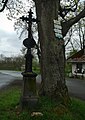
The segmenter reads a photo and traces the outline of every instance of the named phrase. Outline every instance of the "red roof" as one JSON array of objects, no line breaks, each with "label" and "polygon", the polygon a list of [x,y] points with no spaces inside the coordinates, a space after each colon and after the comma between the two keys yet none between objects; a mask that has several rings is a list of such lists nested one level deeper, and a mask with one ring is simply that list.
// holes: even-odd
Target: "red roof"
[{"label": "red roof", "polygon": [[83,49],[78,52],[74,54],[67,59],[67,62],[85,62],[85,58],[84,49]]}]

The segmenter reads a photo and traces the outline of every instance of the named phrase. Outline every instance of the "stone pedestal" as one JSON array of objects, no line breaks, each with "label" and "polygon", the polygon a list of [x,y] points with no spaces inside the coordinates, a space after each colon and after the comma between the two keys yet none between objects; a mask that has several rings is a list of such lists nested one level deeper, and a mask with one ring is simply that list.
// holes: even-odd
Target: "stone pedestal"
[{"label": "stone pedestal", "polygon": [[23,77],[23,83],[24,81],[23,86],[23,93],[21,102],[22,106],[22,109],[29,109],[27,110],[32,109],[36,108],[38,101],[38,97],[36,93],[36,78],[37,74],[32,72],[24,72],[22,73]]}]

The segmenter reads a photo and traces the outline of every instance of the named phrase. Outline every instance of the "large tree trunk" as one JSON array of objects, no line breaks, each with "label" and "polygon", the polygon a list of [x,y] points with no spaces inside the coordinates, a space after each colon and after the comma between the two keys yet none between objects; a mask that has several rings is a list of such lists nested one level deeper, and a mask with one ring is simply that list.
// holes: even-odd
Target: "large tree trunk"
[{"label": "large tree trunk", "polygon": [[58,18],[58,9],[59,1],[57,0],[36,0],[36,9],[38,18],[40,21],[38,26],[39,28],[39,35],[41,50],[41,63],[42,85],[42,93],[45,95],[49,96],[53,98],[64,100],[64,103],[66,103],[69,97],[68,98],[68,93],[67,88],[65,82],[64,63],[64,41],[62,39],[60,40],[56,38],[53,29],[53,20]]}]

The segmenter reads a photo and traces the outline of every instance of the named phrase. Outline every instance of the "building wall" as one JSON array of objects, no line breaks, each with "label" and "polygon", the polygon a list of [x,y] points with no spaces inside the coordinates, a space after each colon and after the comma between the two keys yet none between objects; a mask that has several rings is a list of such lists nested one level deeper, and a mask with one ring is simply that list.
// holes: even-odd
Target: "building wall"
[{"label": "building wall", "polygon": [[83,65],[83,69],[85,69],[85,62]]},{"label": "building wall", "polygon": [[76,63],[73,63],[72,66],[72,74],[76,74],[75,73],[74,71],[76,70]]}]

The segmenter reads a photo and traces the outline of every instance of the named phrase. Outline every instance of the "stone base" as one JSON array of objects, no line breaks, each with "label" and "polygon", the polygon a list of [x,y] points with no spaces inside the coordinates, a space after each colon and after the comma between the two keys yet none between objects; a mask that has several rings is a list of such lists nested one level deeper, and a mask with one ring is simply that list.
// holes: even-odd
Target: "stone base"
[{"label": "stone base", "polygon": [[32,97],[27,96],[25,97],[23,96],[21,100],[22,111],[23,110],[35,110],[37,108],[38,104],[38,97],[36,96],[30,96]]},{"label": "stone base", "polygon": [[32,72],[24,72],[22,73],[23,77],[23,91],[21,100],[21,104],[23,111],[24,109],[31,110],[37,107],[38,102],[38,98],[36,92],[36,78],[37,74]]}]

